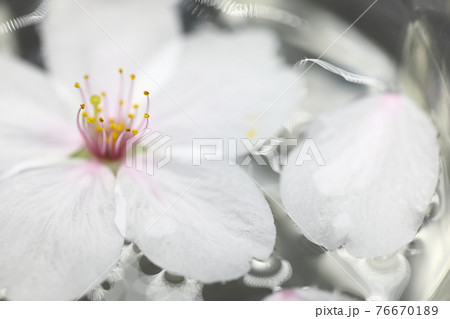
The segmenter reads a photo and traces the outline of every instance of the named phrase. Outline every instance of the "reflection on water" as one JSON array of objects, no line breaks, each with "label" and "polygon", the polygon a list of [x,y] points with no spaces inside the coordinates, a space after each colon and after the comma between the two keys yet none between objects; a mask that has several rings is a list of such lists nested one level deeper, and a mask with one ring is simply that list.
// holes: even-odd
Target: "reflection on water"
[{"label": "reflection on water", "polygon": [[441,24],[437,33],[427,21],[430,15],[435,16],[436,12],[427,10],[418,16],[418,20],[410,25],[407,34],[405,43],[402,67],[402,78],[406,91],[428,109],[438,130],[441,155],[441,175],[434,202],[431,206],[429,216],[424,223],[416,238],[420,247],[420,253],[414,254],[409,257],[413,270],[413,277],[404,295],[404,299],[423,300],[421,299],[449,300],[448,287],[450,283],[448,276],[450,265],[449,251],[450,237],[448,230],[450,226],[450,217],[448,209],[449,187],[449,177],[448,167],[450,158],[449,111],[448,78],[448,64],[439,48],[444,39],[447,39],[450,29]]}]

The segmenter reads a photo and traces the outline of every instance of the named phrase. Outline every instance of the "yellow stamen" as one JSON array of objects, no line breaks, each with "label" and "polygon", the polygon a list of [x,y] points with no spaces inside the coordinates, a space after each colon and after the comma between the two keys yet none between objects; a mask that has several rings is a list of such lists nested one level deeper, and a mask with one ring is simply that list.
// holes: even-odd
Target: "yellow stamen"
[{"label": "yellow stamen", "polygon": [[80,85],[77,81],[74,85],[75,88],[79,88],[80,86]]},{"label": "yellow stamen", "polygon": [[85,75],[84,76],[85,81],[86,80],[89,79],[89,75],[87,74]]},{"label": "yellow stamen", "polygon": [[139,106],[140,105],[136,104],[132,106],[136,109],[140,108],[139,107]]},{"label": "yellow stamen", "polygon": [[115,123],[111,123],[110,126],[110,127],[112,130],[116,130],[117,129],[117,125]]},{"label": "yellow stamen", "polygon": [[131,120],[132,119],[134,118],[134,114],[130,114],[132,113],[128,114],[128,116]]},{"label": "yellow stamen", "polygon": [[132,132],[133,135],[137,135],[138,134],[138,130],[137,129],[133,129]]},{"label": "yellow stamen", "polygon": [[133,74],[131,74],[130,77],[131,80],[133,80],[137,77]]},{"label": "yellow stamen", "polygon": [[126,128],[125,130],[126,132],[130,132],[132,130],[130,128]]},{"label": "yellow stamen", "polygon": [[104,121],[105,120],[101,117],[100,116],[99,120],[102,124]]},{"label": "yellow stamen", "polygon": [[149,94],[149,92],[147,91],[142,92],[144,93],[144,95],[148,96]]},{"label": "yellow stamen", "polygon": [[118,69],[118,70],[121,75],[123,73],[123,69],[121,68]]},{"label": "yellow stamen", "polygon": [[99,126],[98,126],[95,128],[97,132],[102,132],[103,131],[103,127]]},{"label": "yellow stamen", "polygon": [[125,104],[124,103],[123,99],[122,101],[121,99],[119,103],[121,104],[119,105],[121,105]]},{"label": "yellow stamen", "polygon": [[104,97],[106,97],[106,92],[102,91],[104,92],[101,92],[101,95]]},{"label": "yellow stamen", "polygon": [[92,124],[95,120],[96,119],[92,117],[88,117],[86,120],[86,121],[88,124]]},{"label": "yellow stamen", "polygon": [[85,107],[85,104],[81,104],[80,107],[82,109],[86,108]]},{"label": "yellow stamen", "polygon": [[82,116],[85,117],[89,116],[88,115],[88,114],[85,110],[83,113],[82,111]]},{"label": "yellow stamen", "polygon": [[148,119],[150,116],[147,112],[146,114],[145,112],[144,117]]}]

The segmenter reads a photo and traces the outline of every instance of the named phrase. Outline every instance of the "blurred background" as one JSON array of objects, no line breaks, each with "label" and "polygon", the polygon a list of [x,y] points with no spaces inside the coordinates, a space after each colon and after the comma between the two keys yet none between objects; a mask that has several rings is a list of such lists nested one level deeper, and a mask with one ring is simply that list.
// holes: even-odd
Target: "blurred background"
[{"label": "blurred background", "polygon": [[[163,272],[142,255],[136,247],[123,266],[123,273],[118,281],[112,277],[84,298],[92,300],[142,300],[175,298],[214,300],[260,300],[280,288],[299,287],[316,287],[327,291],[344,293],[356,299],[370,298],[366,291],[385,299],[420,300],[450,300],[450,212],[447,206],[449,193],[447,164],[450,158],[449,72],[450,48],[450,2],[446,0],[339,0],[294,0],[238,1],[272,8],[276,14],[263,16],[233,16],[194,0],[182,0],[179,6],[180,18],[183,22],[185,32],[193,32],[198,24],[213,23],[226,28],[240,23],[263,24],[276,30],[283,44],[283,53],[288,63],[294,63],[305,57],[317,57],[345,32],[323,58],[350,71],[378,78],[407,93],[429,112],[438,129],[442,156],[441,165],[442,175],[435,200],[430,208],[430,213],[419,232],[415,241],[397,255],[375,260],[358,260],[341,251],[332,252],[334,262],[320,248],[306,240],[283,212],[272,202],[278,234],[275,252],[270,261],[255,262],[250,273],[242,279],[223,284],[203,285]],[[8,20],[30,14],[42,4],[37,0],[0,0],[0,23],[5,22],[0,30],[0,52],[17,55],[39,67],[46,68],[40,49],[39,23],[16,30],[11,29]],[[313,68],[306,78],[307,92],[302,109],[313,115],[332,105],[338,105],[364,92],[363,88],[347,83],[318,68]],[[277,175],[269,172],[261,172],[256,167],[249,170],[278,199],[276,188]],[[347,33],[345,30],[357,21]],[[348,277],[349,272],[356,281]]]}]

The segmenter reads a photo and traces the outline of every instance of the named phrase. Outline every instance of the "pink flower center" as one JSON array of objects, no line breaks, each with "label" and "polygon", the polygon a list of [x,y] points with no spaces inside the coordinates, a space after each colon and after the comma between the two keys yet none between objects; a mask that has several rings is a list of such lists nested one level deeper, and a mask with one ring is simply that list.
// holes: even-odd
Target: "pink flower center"
[{"label": "pink flower center", "polygon": [[135,75],[131,73],[130,78],[129,93],[125,101],[123,97],[124,85],[123,69],[119,69],[120,79],[119,93],[118,98],[113,101],[109,97],[105,91],[98,94],[92,94],[90,87],[88,75],[84,75],[85,89],[77,82],[75,86],[80,92],[83,103],[80,108],[77,114],[77,125],[87,147],[91,154],[100,159],[117,160],[121,158],[125,155],[126,151],[127,140],[147,129],[149,124],[149,92],[144,91],[144,95],[148,98],[145,113],[139,112],[139,104],[132,104]]}]

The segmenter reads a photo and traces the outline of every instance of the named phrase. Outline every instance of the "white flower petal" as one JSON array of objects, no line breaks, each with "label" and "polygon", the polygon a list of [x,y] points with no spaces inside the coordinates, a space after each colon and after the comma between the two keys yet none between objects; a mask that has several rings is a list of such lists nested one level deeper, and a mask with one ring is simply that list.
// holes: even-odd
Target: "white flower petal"
[{"label": "white flower petal", "polygon": [[[43,40],[46,62],[50,70],[66,83],[71,84],[86,73],[90,74],[93,88],[99,90],[109,90],[113,87],[110,82],[117,83],[117,70],[120,66],[125,72],[136,73],[140,70],[137,63],[147,67],[147,62],[151,62],[153,58],[160,55],[160,50],[166,41],[170,41],[176,37],[181,29],[177,20],[177,9],[175,0],[79,0],[59,0],[51,2],[48,18],[44,20],[42,28]],[[154,78],[159,80],[159,74],[150,74]],[[152,73],[152,67],[147,72]]]},{"label": "white flower petal", "polygon": [[[152,101],[152,122],[156,129],[169,132],[175,131],[186,137],[212,137],[243,138],[249,136],[254,139],[275,136],[298,104],[300,96],[296,72],[282,58],[278,53],[280,45],[276,37],[271,31],[264,29],[247,29],[233,32],[205,30],[192,35],[186,40],[182,58],[176,76],[167,84],[166,89],[170,96],[164,95],[156,96]],[[201,132],[208,132],[207,136]]]},{"label": "white flower petal", "polygon": [[272,215],[268,205],[263,196],[256,186],[240,167],[226,167],[220,163],[210,162],[199,167],[194,167],[189,163],[172,160],[169,164],[151,176],[126,167],[121,168],[118,174],[118,185],[128,204],[127,211],[128,216],[127,239],[136,240],[139,247],[151,261],[173,273],[180,274],[207,283],[234,279],[249,271],[252,258],[265,259],[272,253],[275,239],[275,229]]},{"label": "white flower petal", "polygon": [[76,299],[97,280],[120,255],[123,239],[114,224],[114,176],[108,169],[97,163],[73,161],[69,161],[55,166],[46,167],[25,171],[11,178],[0,181],[0,254],[2,258],[0,265],[0,287],[7,289],[7,297],[12,300],[23,299]]},{"label": "white flower petal", "polygon": [[289,166],[284,168],[281,179],[281,194],[284,205],[291,216],[303,229],[307,238],[329,249],[335,249],[344,244],[348,252],[357,257],[371,257],[391,254],[412,240],[421,224],[437,184],[439,168],[439,150],[437,142],[437,132],[430,119],[416,104],[406,97],[395,93],[373,95],[363,98],[350,105],[319,116],[304,135],[313,139],[325,162],[326,166],[318,166],[314,160],[305,162],[300,166],[294,165],[299,149],[289,155]]},{"label": "white flower petal", "polygon": [[77,150],[82,144],[81,137],[76,128],[76,114],[69,115],[69,110],[54,93],[52,86],[41,71],[25,63],[6,56],[0,56],[0,67],[6,75],[0,79],[0,111],[2,115],[0,119],[0,167],[0,172],[12,167],[17,164],[35,159],[67,155]]}]

